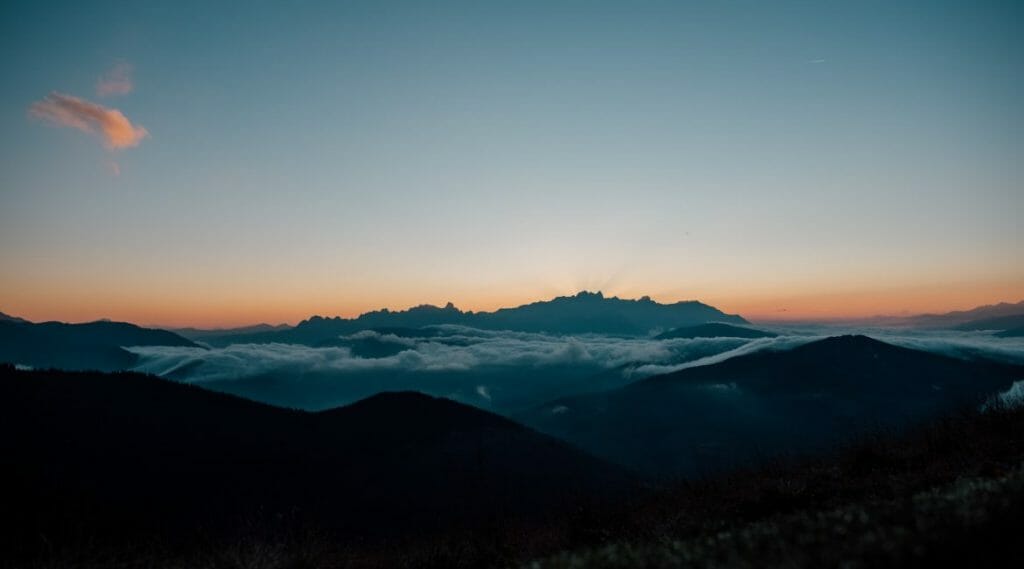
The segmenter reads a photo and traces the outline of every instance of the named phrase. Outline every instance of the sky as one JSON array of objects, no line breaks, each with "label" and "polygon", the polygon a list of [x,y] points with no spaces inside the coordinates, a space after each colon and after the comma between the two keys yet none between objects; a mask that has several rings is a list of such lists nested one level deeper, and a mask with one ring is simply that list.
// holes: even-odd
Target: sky
[{"label": "sky", "polygon": [[1024,299],[1023,146],[1024,6],[1018,2],[795,2],[627,2],[512,2],[3,2],[0,14],[0,311],[36,320],[113,319],[164,325],[228,326],[263,321],[293,323],[314,314],[351,316],[371,309],[451,302],[464,309],[487,310],[585,290],[665,301],[697,299],[752,319],[809,319],[941,311]]}]

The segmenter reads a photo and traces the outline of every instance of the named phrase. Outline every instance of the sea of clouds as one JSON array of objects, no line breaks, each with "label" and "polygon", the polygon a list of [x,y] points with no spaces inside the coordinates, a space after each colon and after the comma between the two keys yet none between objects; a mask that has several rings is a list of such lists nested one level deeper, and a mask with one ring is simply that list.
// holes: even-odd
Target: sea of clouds
[{"label": "sea of clouds", "polygon": [[636,369],[649,365],[672,365],[733,351],[748,343],[744,338],[719,338],[657,340],[648,338],[629,338],[598,335],[560,336],[533,333],[481,330],[457,326],[432,327],[432,334],[421,337],[403,337],[366,330],[341,339],[370,340],[400,346],[403,350],[391,356],[376,358],[358,357],[349,347],[313,347],[289,344],[236,344],[221,348],[208,349],[184,347],[150,346],[129,348],[141,358],[136,370],[159,375],[174,375],[179,370],[188,369],[185,380],[197,383],[245,378],[260,373],[285,369],[338,372],[376,370],[437,372],[442,371],[469,371],[480,368],[509,367],[532,369],[554,366],[583,366],[601,369],[622,368],[622,373],[634,377],[651,375]]},{"label": "sea of clouds", "polygon": [[[790,349],[808,342],[839,334],[860,333],[897,345],[963,358],[983,358],[1024,365],[1024,338],[998,338],[984,332],[922,331],[899,329],[857,329],[815,326],[774,327],[779,337],[750,340],[737,338],[662,339],[595,335],[562,336],[519,332],[481,330],[459,326],[436,326],[416,338],[366,330],[339,340],[376,343],[389,348],[387,357],[360,357],[348,346],[315,347],[287,344],[236,344],[221,348],[155,347],[130,347],[140,358],[135,370],[192,383],[197,383],[278,404],[311,408],[321,408],[350,402],[379,390],[414,389],[498,410],[539,405],[560,397],[621,386],[640,379],[693,366],[711,364],[756,351]],[[253,388],[254,378],[260,378],[259,389]]]}]

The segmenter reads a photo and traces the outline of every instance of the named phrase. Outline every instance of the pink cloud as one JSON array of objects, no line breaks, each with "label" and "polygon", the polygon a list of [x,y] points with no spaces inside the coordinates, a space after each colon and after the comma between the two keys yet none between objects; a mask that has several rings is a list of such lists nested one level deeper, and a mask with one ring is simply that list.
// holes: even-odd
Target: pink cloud
[{"label": "pink cloud", "polygon": [[133,68],[129,63],[122,62],[117,64],[98,79],[96,86],[97,95],[104,97],[116,95],[124,95],[133,91],[134,85],[132,77]]},{"label": "pink cloud", "polygon": [[32,104],[29,110],[29,115],[58,126],[74,128],[85,132],[101,134],[110,149],[117,149],[137,146],[148,134],[147,130],[139,125],[134,125],[118,110],[102,106],[73,96],[53,92],[45,98]]}]

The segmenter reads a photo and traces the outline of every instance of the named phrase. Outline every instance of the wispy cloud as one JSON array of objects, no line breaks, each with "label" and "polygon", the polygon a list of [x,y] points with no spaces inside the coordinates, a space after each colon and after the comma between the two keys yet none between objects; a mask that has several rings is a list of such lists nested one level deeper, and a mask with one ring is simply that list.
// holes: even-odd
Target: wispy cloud
[{"label": "wispy cloud", "polygon": [[58,126],[74,128],[89,133],[100,134],[109,148],[118,149],[137,146],[148,134],[147,130],[140,125],[135,125],[119,110],[107,107],[79,98],[57,92],[53,92],[45,98],[32,104],[29,110],[29,115]]},{"label": "wispy cloud", "polygon": [[132,76],[133,70],[133,66],[125,62],[120,62],[113,67],[97,80],[96,89],[97,96],[104,97],[119,95],[125,95],[132,92],[134,88]]}]

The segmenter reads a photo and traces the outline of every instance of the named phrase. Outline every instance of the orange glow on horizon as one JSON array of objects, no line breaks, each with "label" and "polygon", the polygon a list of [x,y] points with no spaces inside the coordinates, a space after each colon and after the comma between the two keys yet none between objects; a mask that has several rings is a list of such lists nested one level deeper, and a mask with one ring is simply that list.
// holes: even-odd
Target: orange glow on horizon
[{"label": "orange glow on horizon", "polygon": [[[88,294],[69,295],[43,300],[37,295],[7,295],[0,311],[34,321],[86,322],[104,318],[150,326],[177,327],[227,328],[261,323],[293,325],[313,315],[351,317],[382,308],[401,310],[421,304],[443,305],[449,301],[462,310],[489,311],[572,294],[578,290],[538,290],[516,294],[502,294],[494,289],[474,295],[453,293],[449,298],[435,292],[418,299],[411,293],[382,295],[364,294],[299,294],[246,298],[239,295],[209,295],[199,302],[183,296]],[[719,295],[709,291],[695,291],[691,294],[649,295],[657,302],[668,303],[684,300],[699,300],[729,313],[740,314],[752,322],[825,321],[947,312],[1002,302],[1016,302],[1024,299],[1024,282],[905,287],[888,290],[859,290],[836,292],[810,291],[786,294],[766,292],[757,295],[735,291]],[[624,298],[638,298],[644,295],[612,288],[604,295]]]},{"label": "orange glow on horizon", "polygon": [[989,285],[933,286],[908,287],[889,290],[846,291],[839,293],[811,293],[799,296],[783,296],[730,303],[738,313],[755,322],[837,321],[867,319],[880,316],[895,317],[905,317],[922,314],[951,312],[1006,302],[1014,303],[1024,300],[1024,286],[1017,284],[994,283]]}]

